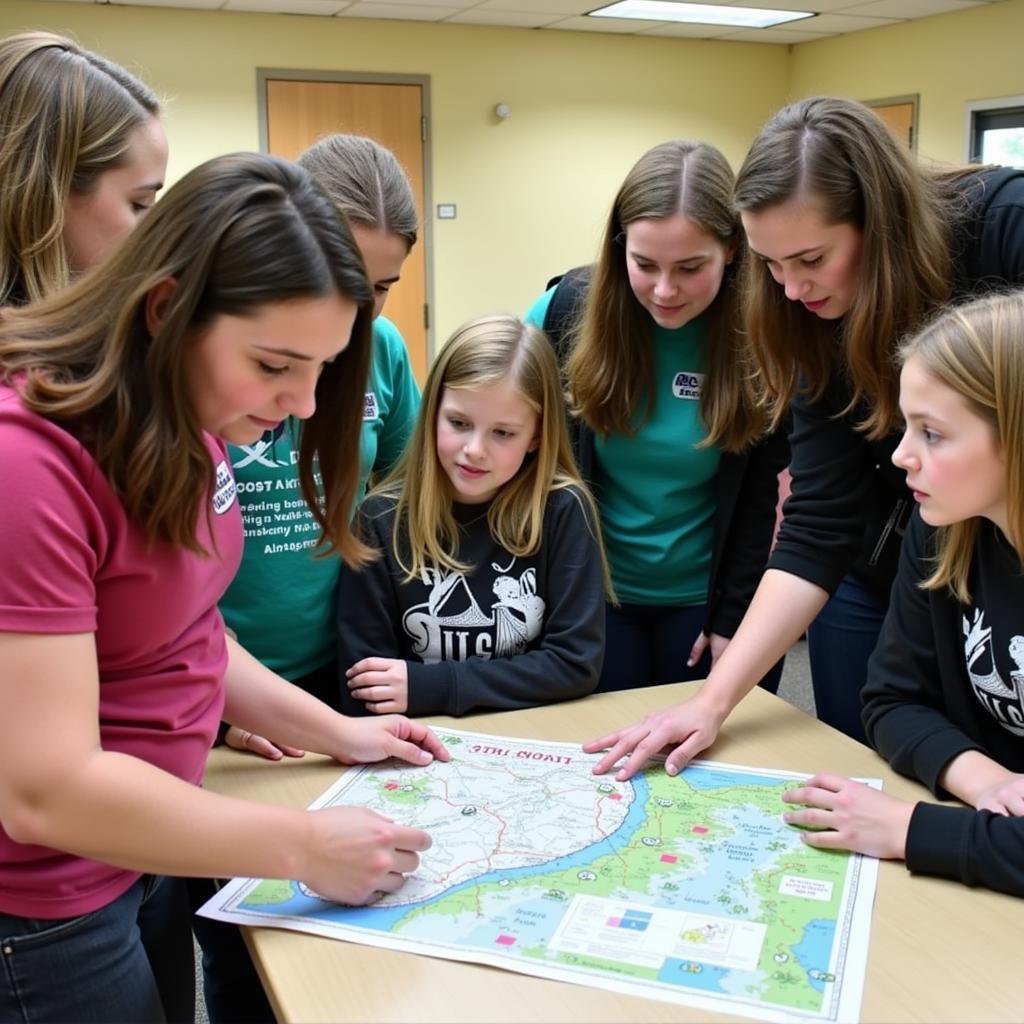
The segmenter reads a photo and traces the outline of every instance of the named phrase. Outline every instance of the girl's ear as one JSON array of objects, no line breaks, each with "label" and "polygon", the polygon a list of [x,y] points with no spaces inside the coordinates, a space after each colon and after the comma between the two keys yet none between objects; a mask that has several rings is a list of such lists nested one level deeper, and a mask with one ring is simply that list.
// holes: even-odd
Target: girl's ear
[{"label": "girl's ear", "polygon": [[145,317],[147,330],[151,336],[155,335],[161,326],[171,299],[178,285],[177,279],[167,278],[157,283],[147,294],[145,302]]},{"label": "girl's ear", "polygon": [[527,453],[532,453],[536,451],[539,447],[541,442],[541,438],[539,433],[534,436],[527,449]]}]

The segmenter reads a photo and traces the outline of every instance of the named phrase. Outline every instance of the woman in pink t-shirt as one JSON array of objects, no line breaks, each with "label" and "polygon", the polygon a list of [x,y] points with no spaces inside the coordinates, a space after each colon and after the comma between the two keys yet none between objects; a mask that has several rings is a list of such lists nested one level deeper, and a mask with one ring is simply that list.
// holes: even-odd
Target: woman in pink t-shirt
[{"label": "woman in pink t-shirt", "polygon": [[355,903],[400,886],[430,839],[358,808],[300,811],[227,799],[197,787],[219,719],[349,763],[399,756],[419,765],[448,755],[431,731],[401,717],[350,721],[273,674],[226,637],[216,606],[241,557],[241,522],[223,442],[250,443],[291,414],[306,420],[299,470],[306,497],[314,496],[314,457],[323,481],[324,505],[315,508],[326,538],[351,565],[369,554],[347,529],[357,478],[357,447],[370,345],[373,298],[352,237],[304,172],[287,162],[249,154],[211,160],[182,179],[112,258],[56,296],[4,314],[0,327],[0,473],[5,493],[0,508],[0,941],[6,969],[0,982],[0,1019],[161,1019],[165,964],[150,963],[139,943],[137,921],[161,874],[219,877],[237,875],[295,878],[331,898]]}]

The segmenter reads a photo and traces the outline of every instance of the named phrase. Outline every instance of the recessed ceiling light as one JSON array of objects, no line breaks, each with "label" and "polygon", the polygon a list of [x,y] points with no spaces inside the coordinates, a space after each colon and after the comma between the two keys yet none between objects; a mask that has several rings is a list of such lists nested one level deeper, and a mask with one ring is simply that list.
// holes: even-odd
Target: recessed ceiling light
[{"label": "recessed ceiling light", "polygon": [[589,12],[587,16],[735,26],[750,28],[763,28],[804,19],[815,16],[815,12],[805,11],[784,11],[780,10],[680,2],[672,0],[621,0],[608,6]]}]

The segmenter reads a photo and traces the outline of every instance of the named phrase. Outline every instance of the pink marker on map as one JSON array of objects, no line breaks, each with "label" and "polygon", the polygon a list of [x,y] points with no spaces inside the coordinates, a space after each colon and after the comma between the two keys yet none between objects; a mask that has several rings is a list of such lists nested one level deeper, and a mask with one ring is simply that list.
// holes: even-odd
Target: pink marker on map
[{"label": "pink marker on map", "polygon": [[707,827],[699,825],[697,825],[692,828],[692,832],[698,834],[704,834],[709,831]]},{"label": "pink marker on map", "polygon": [[505,946],[510,946],[515,944],[516,940],[515,936],[507,934],[501,934],[495,939],[496,943]]}]

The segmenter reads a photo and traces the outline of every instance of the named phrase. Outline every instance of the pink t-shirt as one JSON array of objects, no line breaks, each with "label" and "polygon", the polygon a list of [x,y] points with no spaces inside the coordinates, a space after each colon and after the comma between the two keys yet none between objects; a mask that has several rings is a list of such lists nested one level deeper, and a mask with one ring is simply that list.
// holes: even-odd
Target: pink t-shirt
[{"label": "pink t-shirt", "polygon": [[[212,555],[204,557],[160,543],[152,544],[126,513],[93,458],[69,432],[24,408],[16,391],[0,382],[0,632],[42,634],[94,633],[99,667],[99,713],[102,748],[135,756],[197,785],[221,717],[227,652],[217,603],[240,565],[243,527],[224,445],[210,435],[205,438],[217,479],[211,502],[212,537],[204,506],[199,517],[199,540]],[[112,902],[139,877],[137,873],[42,847],[16,843],[0,828],[0,912],[29,917],[69,917],[93,911]],[[3,668],[0,664],[0,709],[6,703]]]}]

